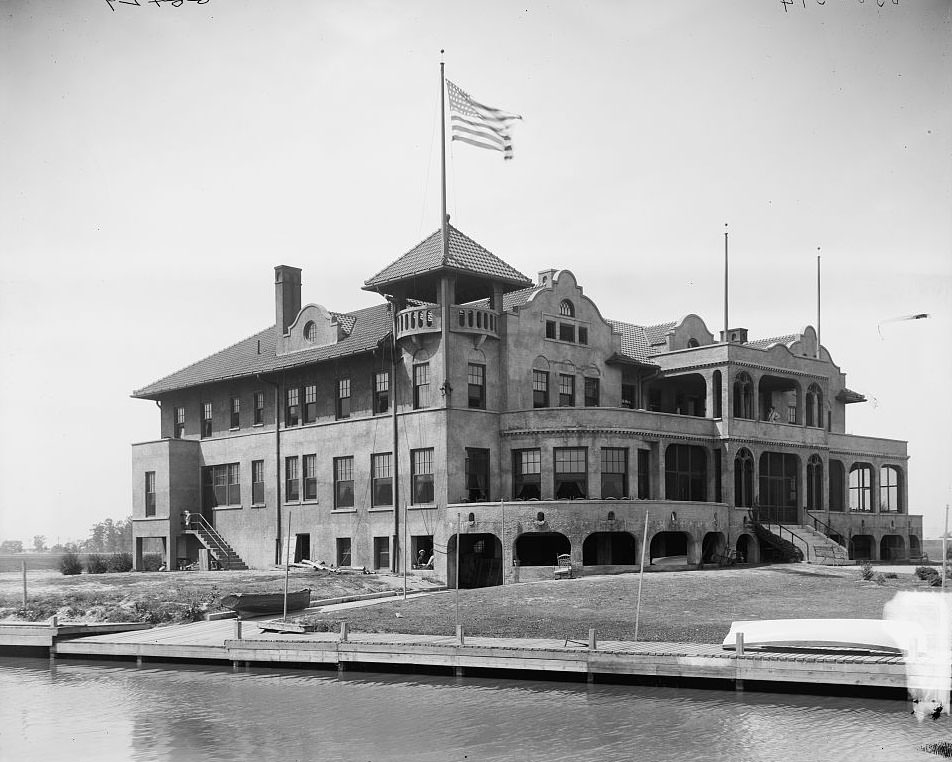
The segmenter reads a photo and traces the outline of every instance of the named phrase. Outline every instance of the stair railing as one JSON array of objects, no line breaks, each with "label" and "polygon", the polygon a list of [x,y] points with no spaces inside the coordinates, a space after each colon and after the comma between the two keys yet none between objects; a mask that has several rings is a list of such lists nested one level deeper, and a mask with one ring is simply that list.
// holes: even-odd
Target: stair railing
[{"label": "stair railing", "polygon": [[[813,522],[815,530],[820,532],[837,545],[849,554],[848,548],[840,542],[832,538],[836,533],[832,526],[823,521],[809,511],[804,508],[804,514],[810,518]],[[822,527],[825,529],[820,529],[817,527]]]},{"label": "stair railing", "polygon": [[[793,539],[799,540],[806,548],[805,561],[809,560],[811,544],[782,524],[779,520],[775,523],[769,522],[771,526],[777,525],[778,529],[777,536],[784,541],[783,533],[787,532],[792,538],[786,541],[798,549],[800,548]],[[762,512],[766,512],[769,519],[771,516],[769,509],[758,506],[748,509],[748,514],[752,523],[759,525],[769,533],[773,533],[772,530],[765,528],[760,517]]]},{"label": "stair railing", "polygon": [[186,521],[185,528],[197,532],[204,532],[207,536],[208,543],[213,546],[208,549],[218,552],[224,558],[218,558],[219,563],[224,563],[226,569],[230,569],[231,557],[231,550],[227,543],[224,539],[203,515],[199,513],[189,512],[186,516]]}]

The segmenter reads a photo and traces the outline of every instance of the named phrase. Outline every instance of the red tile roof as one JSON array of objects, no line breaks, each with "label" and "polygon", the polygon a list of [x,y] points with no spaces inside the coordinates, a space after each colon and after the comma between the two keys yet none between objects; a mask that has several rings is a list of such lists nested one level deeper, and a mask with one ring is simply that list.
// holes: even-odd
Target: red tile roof
[{"label": "red tile roof", "polygon": [[762,349],[767,349],[773,345],[780,344],[787,346],[801,338],[800,334],[790,334],[776,337],[748,341],[744,346]]},{"label": "red tile roof", "polygon": [[533,283],[530,279],[450,225],[448,255],[443,257],[441,231],[438,230],[365,282],[364,290],[374,290],[383,285],[446,269],[474,274],[507,282],[514,285],[527,286]]},{"label": "red tile roof", "polygon": [[276,326],[269,327],[239,342],[133,392],[134,397],[153,398],[168,392],[194,386],[280,370],[371,351],[390,334],[391,320],[387,303],[349,313],[336,313],[346,329],[350,324],[350,333],[335,344],[307,349],[278,356],[276,350],[278,333]]}]

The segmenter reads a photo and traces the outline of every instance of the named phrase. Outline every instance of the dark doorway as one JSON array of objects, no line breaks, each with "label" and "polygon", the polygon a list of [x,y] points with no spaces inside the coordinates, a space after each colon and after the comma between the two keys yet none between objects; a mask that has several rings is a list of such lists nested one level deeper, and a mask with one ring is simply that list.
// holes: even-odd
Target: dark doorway
[{"label": "dark doorway", "polygon": [[901,535],[889,534],[882,537],[880,544],[880,561],[906,560],[905,540]]},{"label": "dark doorway", "polygon": [[635,565],[639,563],[637,555],[636,541],[632,533],[620,532],[596,532],[589,535],[583,542],[583,566],[610,565]]},{"label": "dark doorway", "polygon": [[310,560],[310,533],[305,533],[303,534],[296,534],[295,539],[294,562],[297,563],[305,559]]},{"label": "dark doorway", "polygon": [[873,555],[874,541],[871,535],[856,535],[852,537],[850,544],[851,558],[855,560],[873,560]]},{"label": "dark doorway", "polygon": [[759,559],[758,550],[756,542],[752,536],[748,534],[742,534],[737,539],[735,547],[736,553],[736,559],[738,563],[756,563]]},{"label": "dark doorway", "polygon": [[702,542],[702,563],[712,563],[717,561],[719,556],[721,557],[725,556],[726,540],[722,532],[710,532],[704,535]]},{"label": "dark doorway", "polygon": [[521,566],[557,566],[557,556],[571,552],[571,544],[567,537],[560,533],[552,532],[533,532],[520,535],[515,542],[515,554]]},{"label": "dark doorway", "polygon": [[[502,584],[502,543],[493,533],[459,534],[459,544],[460,548],[458,576],[460,588],[478,588]],[[447,569],[448,583],[450,587],[455,585],[457,570],[457,537],[454,533],[450,538],[447,547],[448,564]]]},{"label": "dark doorway", "polygon": [[676,556],[684,556],[687,560],[689,539],[687,533],[683,532],[667,531],[656,533],[651,539],[649,555],[649,564],[655,559]]}]

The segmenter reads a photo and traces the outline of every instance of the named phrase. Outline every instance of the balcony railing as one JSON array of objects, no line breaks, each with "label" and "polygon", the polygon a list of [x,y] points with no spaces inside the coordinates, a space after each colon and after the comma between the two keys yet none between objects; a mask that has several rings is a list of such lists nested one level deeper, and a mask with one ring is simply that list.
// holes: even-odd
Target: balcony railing
[{"label": "balcony railing", "polygon": [[441,332],[441,315],[439,305],[416,307],[405,309],[397,313],[397,338],[419,334]]},{"label": "balcony railing", "polygon": [[498,321],[498,316],[492,309],[454,305],[451,309],[451,316],[450,329],[455,332],[498,337],[497,327]]}]

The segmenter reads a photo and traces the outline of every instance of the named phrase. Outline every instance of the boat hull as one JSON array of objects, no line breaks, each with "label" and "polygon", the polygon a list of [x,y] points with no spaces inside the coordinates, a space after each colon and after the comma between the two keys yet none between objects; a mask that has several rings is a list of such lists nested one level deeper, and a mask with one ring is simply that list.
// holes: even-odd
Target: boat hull
[{"label": "boat hull", "polygon": [[[225,596],[221,601],[221,605],[236,612],[241,616],[250,616],[267,615],[284,612],[284,593],[238,593]],[[310,602],[310,588],[300,590],[287,593],[287,611],[295,611],[307,608]]]},{"label": "boat hull", "polygon": [[863,619],[788,619],[772,620],[734,621],[721,646],[729,651],[736,648],[738,632],[743,634],[744,649],[783,650],[841,650],[896,654],[901,654],[915,642],[918,634],[915,627],[909,623],[885,620]]}]

